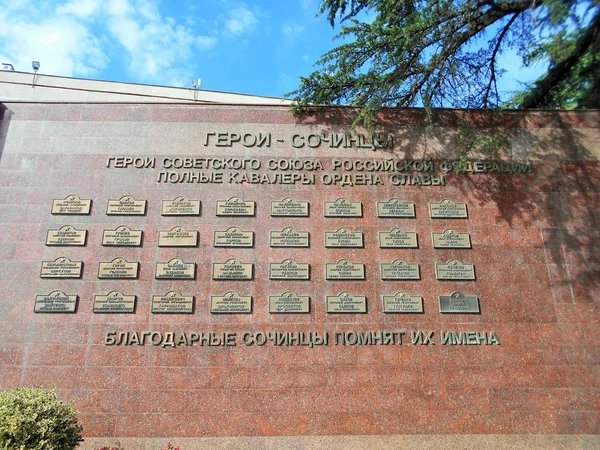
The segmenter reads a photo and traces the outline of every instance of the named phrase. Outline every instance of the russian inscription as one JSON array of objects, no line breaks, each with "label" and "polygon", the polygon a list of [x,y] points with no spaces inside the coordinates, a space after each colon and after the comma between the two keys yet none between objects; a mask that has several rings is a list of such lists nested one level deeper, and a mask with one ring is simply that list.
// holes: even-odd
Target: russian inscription
[{"label": "russian inscription", "polygon": [[458,260],[450,260],[446,263],[436,263],[435,265],[436,279],[441,280],[475,280],[475,269],[473,264],[465,264]]},{"label": "russian inscription", "polygon": [[383,313],[423,313],[423,300],[421,296],[417,295],[413,295],[401,292],[398,292],[393,295],[382,295],[383,305]]},{"label": "russian inscription", "polygon": [[269,295],[269,303],[268,305],[269,313],[276,314],[281,314],[310,313],[310,296],[298,295],[293,292],[288,291],[278,295]]},{"label": "russian inscription", "polygon": [[152,302],[151,311],[155,314],[192,314],[194,311],[194,297],[191,295],[181,295],[179,292],[171,291],[163,295],[156,295],[152,297]]},{"label": "russian inscription", "polygon": [[70,195],[63,199],[54,199],[52,205],[51,214],[56,215],[90,215],[92,199],[82,200],[76,195]]},{"label": "russian inscription", "polygon": [[167,262],[159,262],[156,264],[155,279],[173,279],[190,280],[195,278],[196,272],[196,263],[186,263],[182,260],[178,258],[175,258]]},{"label": "russian inscription", "polygon": [[70,225],[66,225],[57,230],[48,230],[47,234],[46,245],[49,246],[86,246],[87,230],[78,230]]},{"label": "russian inscription", "polygon": [[326,296],[326,313],[366,313],[367,311],[366,296],[360,295],[354,295],[346,291],[342,291],[336,296],[330,295]]},{"label": "russian inscription", "polygon": [[211,296],[210,312],[213,314],[250,314],[252,311],[252,296],[241,296],[236,293],[230,291],[221,296]]},{"label": "russian inscription", "polygon": [[158,247],[198,247],[198,241],[199,231],[188,231],[181,227],[177,226],[167,231],[159,231]]},{"label": "russian inscription", "polygon": [[74,313],[76,312],[78,297],[77,295],[69,295],[59,290],[55,290],[49,294],[41,294],[36,296],[34,311],[36,313]]},{"label": "russian inscription", "polygon": [[442,219],[455,218],[468,218],[467,206],[465,203],[455,202],[449,199],[445,199],[439,202],[434,202],[429,204],[430,218]]},{"label": "russian inscription", "polygon": [[128,247],[141,246],[142,242],[143,230],[132,230],[126,226],[120,226],[113,230],[103,230],[102,246]]},{"label": "russian inscription", "polygon": [[270,247],[293,247],[304,248],[310,246],[309,231],[296,231],[293,227],[288,227],[280,231],[270,231]]},{"label": "russian inscription", "polygon": [[233,197],[225,201],[217,201],[216,214],[218,216],[255,216],[255,201],[245,201],[240,199],[236,197]]},{"label": "russian inscription", "polygon": [[53,261],[43,261],[41,267],[40,278],[81,278],[83,266],[83,261],[72,261],[66,257],[59,257]]},{"label": "russian inscription", "polygon": [[479,298],[476,296],[469,296],[459,292],[454,292],[447,296],[439,296],[439,309],[441,313],[455,313],[476,314],[480,314]]},{"label": "russian inscription", "polygon": [[242,263],[235,259],[231,259],[223,263],[213,263],[212,270],[212,278],[215,280],[253,280],[253,263]]},{"label": "russian inscription", "polygon": [[231,227],[224,231],[214,231],[214,247],[254,247],[254,231],[241,231],[239,228]]},{"label": "russian inscription", "polygon": [[365,265],[361,263],[353,263],[345,259],[342,259],[335,263],[326,263],[326,280],[365,280]]},{"label": "russian inscription", "polygon": [[270,215],[273,217],[309,217],[309,201],[299,200],[288,197],[280,201],[271,201],[270,210]]},{"label": "russian inscription", "polygon": [[362,217],[362,203],[355,201],[350,201],[344,198],[339,198],[332,202],[324,202],[324,217]]},{"label": "russian inscription", "polygon": [[440,233],[432,232],[433,243],[433,247],[442,249],[447,248],[457,248],[455,249],[464,248],[471,248],[471,244],[470,237],[469,233],[465,232],[457,232],[451,229],[447,229]]},{"label": "russian inscription", "polygon": [[364,244],[363,239],[363,233],[359,231],[351,231],[341,228],[333,232],[325,232],[325,247],[334,248],[350,248],[354,247],[358,248],[362,248]]},{"label": "russian inscription", "polygon": [[381,277],[382,280],[420,280],[420,268],[418,263],[408,263],[401,259],[397,259],[390,263],[381,263],[380,267]]},{"label": "russian inscription", "polygon": [[287,259],[280,263],[270,263],[269,268],[269,279],[276,280],[310,280],[310,265],[307,263],[298,263],[291,259]]},{"label": "russian inscription", "polygon": [[136,200],[130,196],[124,196],[117,200],[113,199],[108,199],[106,214],[109,215],[119,215],[123,216],[136,215],[145,215],[147,202],[146,200]]},{"label": "russian inscription", "polygon": [[100,279],[137,279],[139,271],[139,262],[128,262],[122,258],[115,258],[109,262],[100,262],[99,264],[97,277]]},{"label": "russian inscription", "polygon": [[416,218],[415,207],[415,202],[402,201],[396,198],[392,198],[387,201],[383,202],[377,202],[377,213],[378,217],[385,218]]},{"label": "russian inscription", "polygon": [[93,312],[96,313],[134,313],[136,304],[136,295],[126,295],[119,291],[114,290],[105,295],[94,295]]},{"label": "russian inscription", "polygon": [[199,200],[191,200],[186,197],[180,196],[172,200],[163,200],[162,202],[161,215],[166,216],[199,216],[200,212],[201,204]]},{"label": "russian inscription", "polygon": [[388,232],[381,231],[378,233],[379,247],[382,248],[418,248],[417,232],[412,232],[404,231],[398,228],[394,228]]}]

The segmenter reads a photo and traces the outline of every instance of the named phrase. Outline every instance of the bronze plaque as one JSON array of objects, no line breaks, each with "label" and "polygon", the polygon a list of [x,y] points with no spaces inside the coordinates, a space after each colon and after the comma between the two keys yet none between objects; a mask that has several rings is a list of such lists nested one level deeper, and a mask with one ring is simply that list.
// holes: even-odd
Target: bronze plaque
[{"label": "bronze plaque", "polygon": [[434,202],[429,204],[430,218],[437,218],[441,219],[454,218],[468,218],[467,207],[466,203],[455,202],[449,199],[445,199],[439,202]]},{"label": "bronze plaque", "polygon": [[212,268],[212,279],[217,280],[253,280],[253,263],[242,263],[235,259],[231,259],[223,263],[213,263]]},{"label": "bronze plaque", "polygon": [[339,198],[332,202],[324,202],[324,217],[362,217],[362,202],[350,201],[344,198]]},{"label": "bronze plaque", "polygon": [[325,247],[332,248],[345,248],[352,247],[363,248],[363,233],[359,231],[351,231],[341,228],[336,231],[332,232],[325,232]]},{"label": "bronze plaque", "polygon": [[451,229],[447,229],[440,233],[432,232],[433,244],[434,248],[471,248],[471,244],[470,237],[469,233],[465,232],[457,232]]},{"label": "bronze plaque", "polygon": [[196,263],[184,263],[181,259],[175,258],[167,262],[158,262],[156,265],[155,279],[194,279],[196,272]]},{"label": "bronze plaque", "polygon": [[389,200],[384,202],[377,202],[377,216],[383,218],[416,218],[415,207],[415,202],[402,201],[396,198],[393,198]]},{"label": "bronze plaque", "polygon": [[166,231],[159,231],[158,247],[196,247],[198,244],[199,231],[188,231],[178,226],[170,230]]},{"label": "bronze plaque", "polygon": [[81,200],[77,195],[71,195],[63,199],[54,199],[52,205],[51,214],[56,215],[90,215],[92,199]]},{"label": "bronze plaque", "polygon": [[326,296],[326,313],[367,313],[366,296],[360,295],[354,295],[345,291],[341,291],[338,296]]},{"label": "bronze plaque", "polygon": [[280,201],[271,201],[270,214],[273,217],[309,217],[309,202],[307,201],[299,200],[288,197]]},{"label": "bronze plaque", "polygon": [[284,229],[281,231],[270,231],[270,247],[296,247],[300,248],[305,247],[309,247],[309,232],[305,231],[297,231],[290,227]]},{"label": "bronze plaque", "polygon": [[479,300],[477,296],[467,296],[460,292],[454,292],[448,296],[439,296],[439,307],[440,313],[453,313],[476,314],[480,313]]},{"label": "bronze plaque", "polygon": [[336,263],[326,263],[326,280],[365,280],[365,265],[361,263],[353,263],[345,259],[342,259]]},{"label": "bronze plaque", "polygon": [[423,300],[421,296],[417,295],[412,295],[405,293],[398,292],[394,295],[382,295],[383,305],[383,313],[423,313]]},{"label": "bronze plaque", "polygon": [[235,227],[231,227],[224,231],[214,231],[214,247],[254,247],[254,231],[242,231]]},{"label": "bronze plaque", "polygon": [[36,295],[34,310],[35,313],[74,313],[76,312],[78,297],[77,295],[68,295],[61,291],[57,290],[46,295],[42,294],[40,295]]},{"label": "bronze plaque", "polygon": [[155,314],[192,314],[194,311],[194,297],[190,295],[182,295],[174,291],[171,291],[162,296],[158,295],[152,297],[152,301],[151,312]]},{"label": "bronze plaque", "polygon": [[255,201],[245,201],[235,197],[225,201],[217,201],[216,216],[255,216]]},{"label": "bronze plaque", "polygon": [[435,264],[436,279],[441,280],[475,280],[475,269],[473,264],[464,264],[460,261],[456,260],[449,260],[446,264],[440,263]]},{"label": "bronze plaque", "polygon": [[190,200],[186,197],[180,196],[172,200],[162,200],[161,216],[200,216],[200,209],[201,205],[199,200]]},{"label": "bronze plaque", "polygon": [[46,245],[49,246],[86,246],[87,230],[76,230],[73,226],[66,225],[57,230],[48,230],[47,234]]},{"label": "bronze plaque", "polygon": [[102,246],[113,246],[122,247],[141,246],[142,244],[142,240],[143,230],[132,230],[126,226],[120,226],[113,230],[104,230],[103,233]]},{"label": "bronze plaque", "polygon": [[124,196],[117,200],[108,199],[106,214],[109,215],[119,215],[123,216],[127,215],[145,215],[146,211],[146,207],[147,203],[146,200],[136,200],[130,196]]},{"label": "bronze plaque", "polygon": [[405,260],[397,259],[390,263],[381,263],[380,268],[382,280],[420,280],[420,269],[418,263],[407,263]]},{"label": "bronze plaque", "polygon": [[275,314],[300,313],[310,313],[310,297],[308,296],[298,295],[292,292],[287,291],[280,295],[269,295],[269,313]]},{"label": "bronze plaque", "polygon": [[122,258],[116,258],[109,262],[100,262],[99,264],[97,277],[100,279],[137,279],[139,270],[139,262],[133,262],[131,263]]},{"label": "bronze plaque", "polygon": [[83,266],[83,261],[72,261],[66,257],[60,257],[53,261],[43,261],[41,267],[40,278],[81,278]]},{"label": "bronze plaque", "polygon": [[307,263],[297,263],[291,259],[287,259],[280,263],[270,263],[269,268],[269,279],[276,280],[310,280],[310,265]]},{"label": "bronze plaque", "polygon": [[388,232],[382,231],[378,232],[379,248],[418,248],[417,232],[412,232],[404,231],[398,228],[394,228]]},{"label": "bronze plaque", "polygon": [[105,295],[94,295],[93,312],[96,313],[134,313],[136,304],[136,295],[126,295],[118,291],[112,291]]},{"label": "bronze plaque", "polygon": [[221,296],[211,296],[210,312],[213,314],[250,314],[252,311],[252,296],[242,296],[230,291]]}]

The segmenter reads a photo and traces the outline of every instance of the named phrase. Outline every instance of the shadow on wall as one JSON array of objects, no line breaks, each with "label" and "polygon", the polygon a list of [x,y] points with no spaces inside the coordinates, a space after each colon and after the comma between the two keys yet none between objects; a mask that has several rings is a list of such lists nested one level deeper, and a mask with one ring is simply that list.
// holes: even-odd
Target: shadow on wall
[{"label": "shadow on wall", "polygon": [[11,113],[5,105],[0,103],[0,160],[1,160],[3,153],[6,140],[7,136]]}]

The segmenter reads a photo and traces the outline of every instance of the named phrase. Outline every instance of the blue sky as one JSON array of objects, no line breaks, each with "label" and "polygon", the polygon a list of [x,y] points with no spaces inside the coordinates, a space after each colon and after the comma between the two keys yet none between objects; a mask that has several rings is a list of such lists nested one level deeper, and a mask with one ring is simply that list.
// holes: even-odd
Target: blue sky
[{"label": "blue sky", "polygon": [[[191,79],[202,78],[202,89],[272,96],[281,96],[297,87],[299,76],[310,74],[315,60],[335,44],[332,39],[338,31],[332,29],[324,16],[316,17],[319,0],[257,0],[244,2],[223,0],[0,0],[0,62],[12,63],[17,71],[31,71],[31,60],[38,60],[41,64],[40,73],[97,79],[189,87]],[[510,72],[503,77],[502,89],[513,90],[517,85],[516,80],[524,81],[534,79],[544,67],[521,68],[520,60],[515,54],[505,53],[501,61]]]}]

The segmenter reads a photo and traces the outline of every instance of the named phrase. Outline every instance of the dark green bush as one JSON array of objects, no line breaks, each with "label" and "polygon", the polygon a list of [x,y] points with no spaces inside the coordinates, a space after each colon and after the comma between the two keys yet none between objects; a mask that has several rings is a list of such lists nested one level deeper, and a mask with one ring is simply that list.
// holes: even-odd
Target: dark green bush
[{"label": "dark green bush", "polygon": [[82,428],[77,422],[76,411],[70,404],[61,402],[57,397],[55,391],[32,388],[18,388],[0,393],[0,450],[74,450],[82,440],[81,433]]}]

